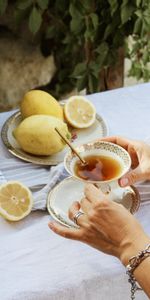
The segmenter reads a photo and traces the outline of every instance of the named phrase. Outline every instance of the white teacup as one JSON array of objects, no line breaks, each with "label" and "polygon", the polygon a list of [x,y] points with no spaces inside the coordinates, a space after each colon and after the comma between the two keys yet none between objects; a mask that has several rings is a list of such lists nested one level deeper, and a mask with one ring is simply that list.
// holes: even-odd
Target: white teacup
[{"label": "white teacup", "polygon": [[97,141],[95,142],[90,142],[77,147],[76,148],[80,155],[83,159],[89,156],[101,156],[110,158],[117,161],[119,163],[120,167],[120,171],[118,175],[108,180],[99,180],[101,181],[93,180],[87,180],[83,179],[76,174],[75,170],[75,166],[78,160],[80,159],[71,150],[67,153],[64,159],[64,164],[66,169],[71,175],[84,182],[87,182],[92,183],[99,187],[104,193],[106,193],[110,192],[113,188],[118,188],[119,184],[118,183],[118,179],[122,177],[130,168],[131,164],[131,160],[130,156],[127,151],[123,148],[113,143],[108,142],[104,141]]}]

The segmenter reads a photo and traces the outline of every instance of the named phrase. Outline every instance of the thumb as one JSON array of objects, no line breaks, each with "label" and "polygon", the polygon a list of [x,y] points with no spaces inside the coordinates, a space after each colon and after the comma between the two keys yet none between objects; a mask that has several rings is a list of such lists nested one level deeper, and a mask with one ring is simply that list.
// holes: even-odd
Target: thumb
[{"label": "thumb", "polygon": [[139,167],[135,168],[137,169],[132,170],[127,173],[121,178],[120,177],[119,184],[121,187],[125,187],[130,185],[134,185],[133,184],[144,179],[143,176],[143,175]]}]

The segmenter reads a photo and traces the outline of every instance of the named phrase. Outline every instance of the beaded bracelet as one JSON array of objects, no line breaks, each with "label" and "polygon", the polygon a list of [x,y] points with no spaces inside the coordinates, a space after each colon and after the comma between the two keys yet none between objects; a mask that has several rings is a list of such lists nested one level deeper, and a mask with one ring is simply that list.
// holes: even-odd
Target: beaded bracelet
[{"label": "beaded bracelet", "polygon": [[129,263],[126,268],[126,273],[129,277],[128,281],[131,285],[131,299],[134,300],[135,298],[135,292],[138,290],[142,290],[137,283],[135,278],[133,274],[134,271],[139,265],[143,260],[150,256],[150,244],[148,244],[144,250],[140,251],[137,255],[138,256],[134,256],[129,259]]}]

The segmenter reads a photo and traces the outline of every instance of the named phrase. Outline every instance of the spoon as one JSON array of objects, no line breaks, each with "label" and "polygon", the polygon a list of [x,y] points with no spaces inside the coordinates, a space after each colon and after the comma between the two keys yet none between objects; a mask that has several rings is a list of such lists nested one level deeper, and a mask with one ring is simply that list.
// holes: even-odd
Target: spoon
[{"label": "spoon", "polygon": [[84,165],[88,163],[82,158],[78,152],[72,145],[68,139],[61,133],[60,132],[57,127],[56,129],[55,127],[55,130],[65,142],[67,145],[68,143],[69,148],[70,147],[74,154],[75,153],[77,157],[78,155],[78,157],[82,163],[83,165],[84,163]]}]

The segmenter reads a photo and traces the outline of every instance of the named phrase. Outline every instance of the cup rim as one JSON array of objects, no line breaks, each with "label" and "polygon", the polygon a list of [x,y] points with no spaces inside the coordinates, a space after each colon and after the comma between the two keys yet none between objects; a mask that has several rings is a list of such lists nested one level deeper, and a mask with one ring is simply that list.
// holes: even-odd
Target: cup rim
[{"label": "cup rim", "polygon": [[104,184],[116,181],[128,172],[131,166],[131,158],[128,152],[122,147],[121,146],[111,142],[105,141],[97,141],[93,142],[87,142],[89,143],[79,145],[74,148],[77,149],[79,151],[80,148],[85,146],[86,145],[96,144],[94,143],[98,142],[102,142],[103,144],[114,145],[118,148],[121,149],[122,152],[126,153],[127,158],[128,156],[129,163],[128,165],[122,173],[122,174],[117,176],[112,179],[106,180],[97,181],[89,180],[85,180],[79,177],[69,170],[66,163],[67,158],[69,154],[71,154],[72,151],[70,150],[67,152],[64,158],[64,166],[66,170],[70,175],[79,180],[84,182],[95,184],[95,183]]}]

